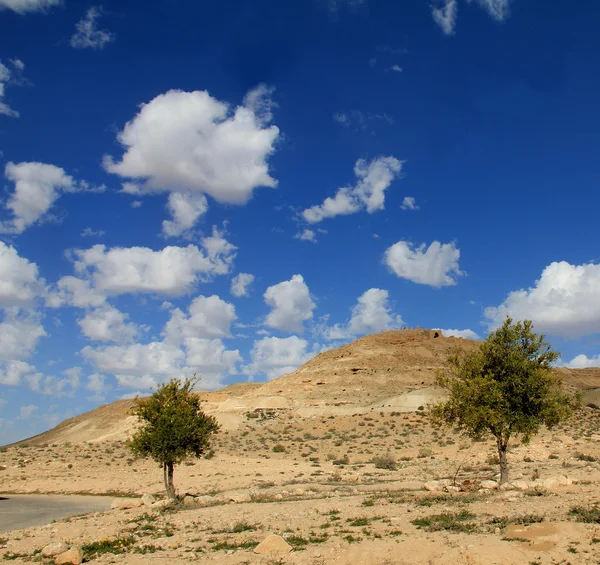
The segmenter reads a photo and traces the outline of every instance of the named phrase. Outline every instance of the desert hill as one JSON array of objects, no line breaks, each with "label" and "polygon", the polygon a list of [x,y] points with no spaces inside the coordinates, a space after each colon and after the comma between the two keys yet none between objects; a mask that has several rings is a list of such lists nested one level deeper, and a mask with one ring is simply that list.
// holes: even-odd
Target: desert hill
[{"label": "desert hill", "polygon": [[[448,355],[457,347],[465,348],[476,347],[480,342],[460,338],[446,337],[439,331],[417,329],[388,331],[366,336],[336,349],[321,353],[293,372],[266,383],[236,383],[214,392],[198,392],[207,412],[215,415],[225,429],[237,429],[246,419],[246,414],[258,411],[286,411],[300,417],[343,415],[369,412],[373,410],[411,412],[440,396],[440,391],[432,388],[436,370],[444,366]],[[49,431],[20,442],[21,445],[40,445],[52,443],[117,441],[127,439],[135,426],[135,417],[130,416],[133,400],[120,400],[67,420]],[[600,369],[563,369],[558,369],[567,386],[586,391],[586,401],[600,405]]]}]

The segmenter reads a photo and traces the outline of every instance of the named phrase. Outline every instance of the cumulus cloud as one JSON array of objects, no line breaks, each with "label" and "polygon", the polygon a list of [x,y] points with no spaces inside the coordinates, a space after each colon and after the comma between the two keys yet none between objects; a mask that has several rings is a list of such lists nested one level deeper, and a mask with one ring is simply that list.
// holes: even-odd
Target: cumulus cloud
[{"label": "cumulus cloud", "polygon": [[537,331],[570,338],[575,338],[591,334],[600,333],[600,265],[594,264],[572,265],[565,261],[552,263],[543,270],[541,276],[532,287],[511,292],[499,306],[486,308],[484,313],[491,329],[501,325],[507,314],[516,319],[531,319]]},{"label": "cumulus cloud", "polygon": [[204,91],[187,92],[171,90],[142,105],[139,112],[118,135],[118,140],[125,150],[123,156],[117,161],[110,156],[104,157],[104,166],[107,171],[128,180],[122,185],[125,192],[140,194],[167,191],[181,193],[208,194],[221,203],[244,204],[251,198],[254,189],[262,186],[276,187],[277,181],[270,176],[267,160],[274,150],[280,132],[276,126],[266,124],[272,117],[271,89],[262,85],[247,94],[243,104],[232,110],[228,104],[217,100]]},{"label": "cumulus cloud", "polygon": [[255,279],[254,275],[247,273],[240,273],[234,277],[231,282],[230,293],[237,297],[243,297],[248,296],[249,292],[248,287],[252,284]]},{"label": "cumulus cloud", "polygon": [[357,180],[355,186],[340,188],[335,196],[326,198],[323,203],[304,210],[303,217],[308,223],[317,223],[326,218],[330,218],[340,215],[352,214],[364,209],[369,213],[384,209],[385,192],[392,182],[401,172],[402,163],[393,157],[380,157],[369,162],[363,159],[359,159],[356,164],[354,170]]},{"label": "cumulus cloud", "polygon": [[243,368],[243,372],[253,379],[255,375],[263,374],[270,380],[292,372],[315,355],[308,350],[308,342],[297,336],[292,336],[287,338],[267,337],[255,341],[250,354],[251,362]]},{"label": "cumulus cloud", "polygon": [[441,331],[443,336],[448,337],[462,338],[472,340],[477,340],[481,339],[476,332],[469,329],[462,330],[454,329],[445,329],[435,328]]},{"label": "cumulus cloud", "polygon": [[193,368],[202,379],[199,384],[199,388],[216,388],[222,384],[222,379],[227,375],[235,374],[238,372],[237,367],[243,360],[238,350],[227,350],[221,339],[204,339],[196,337],[189,337],[185,339],[186,359],[187,365]]},{"label": "cumulus cloud", "polygon": [[454,35],[455,30],[458,6],[457,0],[442,0],[432,6],[432,16],[436,24],[441,28],[445,35]]},{"label": "cumulus cloud", "polygon": [[139,330],[135,324],[128,322],[128,315],[111,306],[106,305],[89,312],[77,322],[85,336],[92,340],[99,341],[110,341],[118,343],[127,343],[132,342],[137,335]]},{"label": "cumulus cloud", "polygon": [[77,192],[82,191],[95,192],[102,191],[104,187],[91,187],[84,181],[76,181],[61,168],[53,165],[36,162],[24,162],[17,164],[10,162],[5,167],[5,177],[14,183],[15,189],[5,206],[14,215],[12,220],[0,222],[0,233],[20,234],[29,227],[42,219],[63,192]]},{"label": "cumulus cloud", "polygon": [[19,14],[24,14],[28,12],[44,11],[50,8],[61,4],[63,0],[0,0],[0,10],[5,9],[9,9]]},{"label": "cumulus cloud", "polygon": [[414,197],[412,197],[406,196],[408,197],[404,197],[403,201],[400,207],[404,210],[410,210],[414,211],[419,210],[419,206],[417,205]]},{"label": "cumulus cloud", "polygon": [[423,284],[438,288],[457,284],[456,278],[465,274],[459,268],[460,250],[452,243],[443,244],[435,240],[427,249],[425,243],[415,248],[410,242],[400,241],[386,250],[384,257],[384,262],[393,273],[400,277],[419,284]]},{"label": "cumulus cloud", "polygon": [[[169,246],[157,251],[145,247],[111,248],[98,244],[87,250],[73,250],[71,254],[74,261],[76,271],[95,293],[106,296],[130,293],[155,293],[176,296],[190,292],[197,283],[211,281],[215,276],[227,274],[230,270],[235,256],[236,247],[227,241],[221,232],[215,229],[212,235],[201,239],[202,249],[190,244],[186,247]],[[72,286],[75,282],[70,280]]]},{"label": "cumulus cloud", "polygon": [[19,410],[19,414],[18,419],[23,420],[30,420],[39,409],[38,405],[21,405]]},{"label": "cumulus cloud", "polygon": [[173,219],[163,221],[163,234],[168,237],[175,237],[183,234],[194,226],[198,219],[206,213],[208,209],[207,199],[203,194],[187,192],[182,193],[174,192],[169,195],[168,204],[168,209],[170,214]]},{"label": "cumulus cloud", "polygon": [[8,308],[4,310],[4,318],[0,326],[0,362],[9,361],[21,361],[30,357],[34,350],[40,338],[47,335],[40,321],[39,313],[31,311],[24,311],[17,308]]},{"label": "cumulus cloud", "polygon": [[0,385],[15,386],[20,384],[22,377],[35,373],[36,369],[35,367],[25,362],[12,360],[8,361],[4,361],[0,360]]},{"label": "cumulus cloud", "polygon": [[97,307],[101,306],[106,302],[106,298],[105,294],[92,287],[90,281],[81,279],[71,276],[63,276],[49,292],[46,298],[46,306],[53,308],[59,308],[66,305],[70,305],[80,308]]},{"label": "cumulus cloud", "polygon": [[28,304],[35,298],[43,294],[44,290],[44,280],[39,278],[37,265],[20,256],[15,248],[0,241],[0,307],[4,308],[8,307]]},{"label": "cumulus cloud", "polygon": [[297,233],[294,237],[297,239],[305,241],[309,241],[315,243],[317,242],[316,236],[316,232],[313,230],[309,229],[305,229],[302,231]]},{"label": "cumulus cloud", "polygon": [[309,289],[302,276],[298,274],[293,276],[290,280],[268,287],[264,295],[265,303],[272,308],[265,321],[266,326],[288,332],[295,332],[302,333],[304,329],[303,323],[313,317],[313,311],[316,306],[311,299]]},{"label": "cumulus cloud", "polygon": [[97,28],[97,21],[102,14],[101,8],[92,6],[87,11],[85,17],[80,20],[76,25],[76,31],[70,40],[70,45],[74,48],[82,48],[103,49],[105,45],[115,39],[115,35],[107,30],[101,30]]},{"label": "cumulus cloud", "polygon": [[[19,117],[19,112],[16,111],[3,101],[5,94],[6,85],[11,84],[19,84],[23,82],[22,73],[25,67],[24,63],[18,59],[10,59],[9,63],[11,67],[4,65],[0,60],[0,115],[5,115],[11,117]],[[0,0],[0,9],[2,5]]]},{"label": "cumulus cloud", "polygon": [[357,304],[352,307],[350,321],[346,324],[337,324],[322,331],[323,337],[328,340],[336,340],[349,339],[356,336],[379,332],[385,330],[401,327],[403,323],[401,316],[393,313],[392,309],[389,303],[389,291],[376,288],[370,288],[357,299]]},{"label": "cumulus cloud", "polygon": [[563,365],[564,367],[577,369],[579,368],[583,368],[600,367],[600,355],[589,357],[584,354],[578,355],[569,362]]},{"label": "cumulus cloud", "polygon": [[222,300],[218,295],[208,296],[196,296],[189,306],[187,315],[177,307],[171,312],[171,316],[165,327],[163,334],[169,343],[178,344],[182,342],[184,338],[222,338],[231,337],[231,325],[237,318],[234,306]]},{"label": "cumulus cloud", "polygon": [[87,377],[87,383],[85,388],[93,393],[98,398],[102,397],[106,391],[106,385],[105,376],[99,373],[93,373]]}]

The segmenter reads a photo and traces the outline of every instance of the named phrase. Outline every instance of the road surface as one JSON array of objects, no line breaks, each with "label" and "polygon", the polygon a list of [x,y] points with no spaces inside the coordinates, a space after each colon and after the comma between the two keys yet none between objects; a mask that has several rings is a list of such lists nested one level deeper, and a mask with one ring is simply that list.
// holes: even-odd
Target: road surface
[{"label": "road surface", "polygon": [[55,520],[61,519],[80,514],[95,512],[101,512],[109,509],[114,498],[95,496],[64,496],[42,495],[0,495],[0,532],[7,532],[13,530],[48,524]]}]

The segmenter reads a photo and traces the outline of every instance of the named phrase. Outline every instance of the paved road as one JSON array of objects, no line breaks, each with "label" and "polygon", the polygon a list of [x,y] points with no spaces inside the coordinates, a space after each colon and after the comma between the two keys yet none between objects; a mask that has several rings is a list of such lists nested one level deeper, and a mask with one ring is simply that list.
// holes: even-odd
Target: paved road
[{"label": "paved road", "polygon": [[7,532],[7,531],[48,524],[53,521],[75,515],[93,512],[100,512],[109,509],[114,499],[110,497],[88,496],[15,495],[0,495],[0,532]]}]

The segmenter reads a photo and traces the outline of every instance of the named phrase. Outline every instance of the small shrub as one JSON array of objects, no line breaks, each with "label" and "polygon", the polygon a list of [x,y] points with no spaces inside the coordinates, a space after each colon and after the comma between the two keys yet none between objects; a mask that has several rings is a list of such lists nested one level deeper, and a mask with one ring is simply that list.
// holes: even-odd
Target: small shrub
[{"label": "small shrub", "polygon": [[397,469],[397,464],[395,458],[391,454],[387,453],[386,455],[374,457],[371,461],[375,466],[376,468],[381,469],[388,470],[392,470],[392,471]]}]

